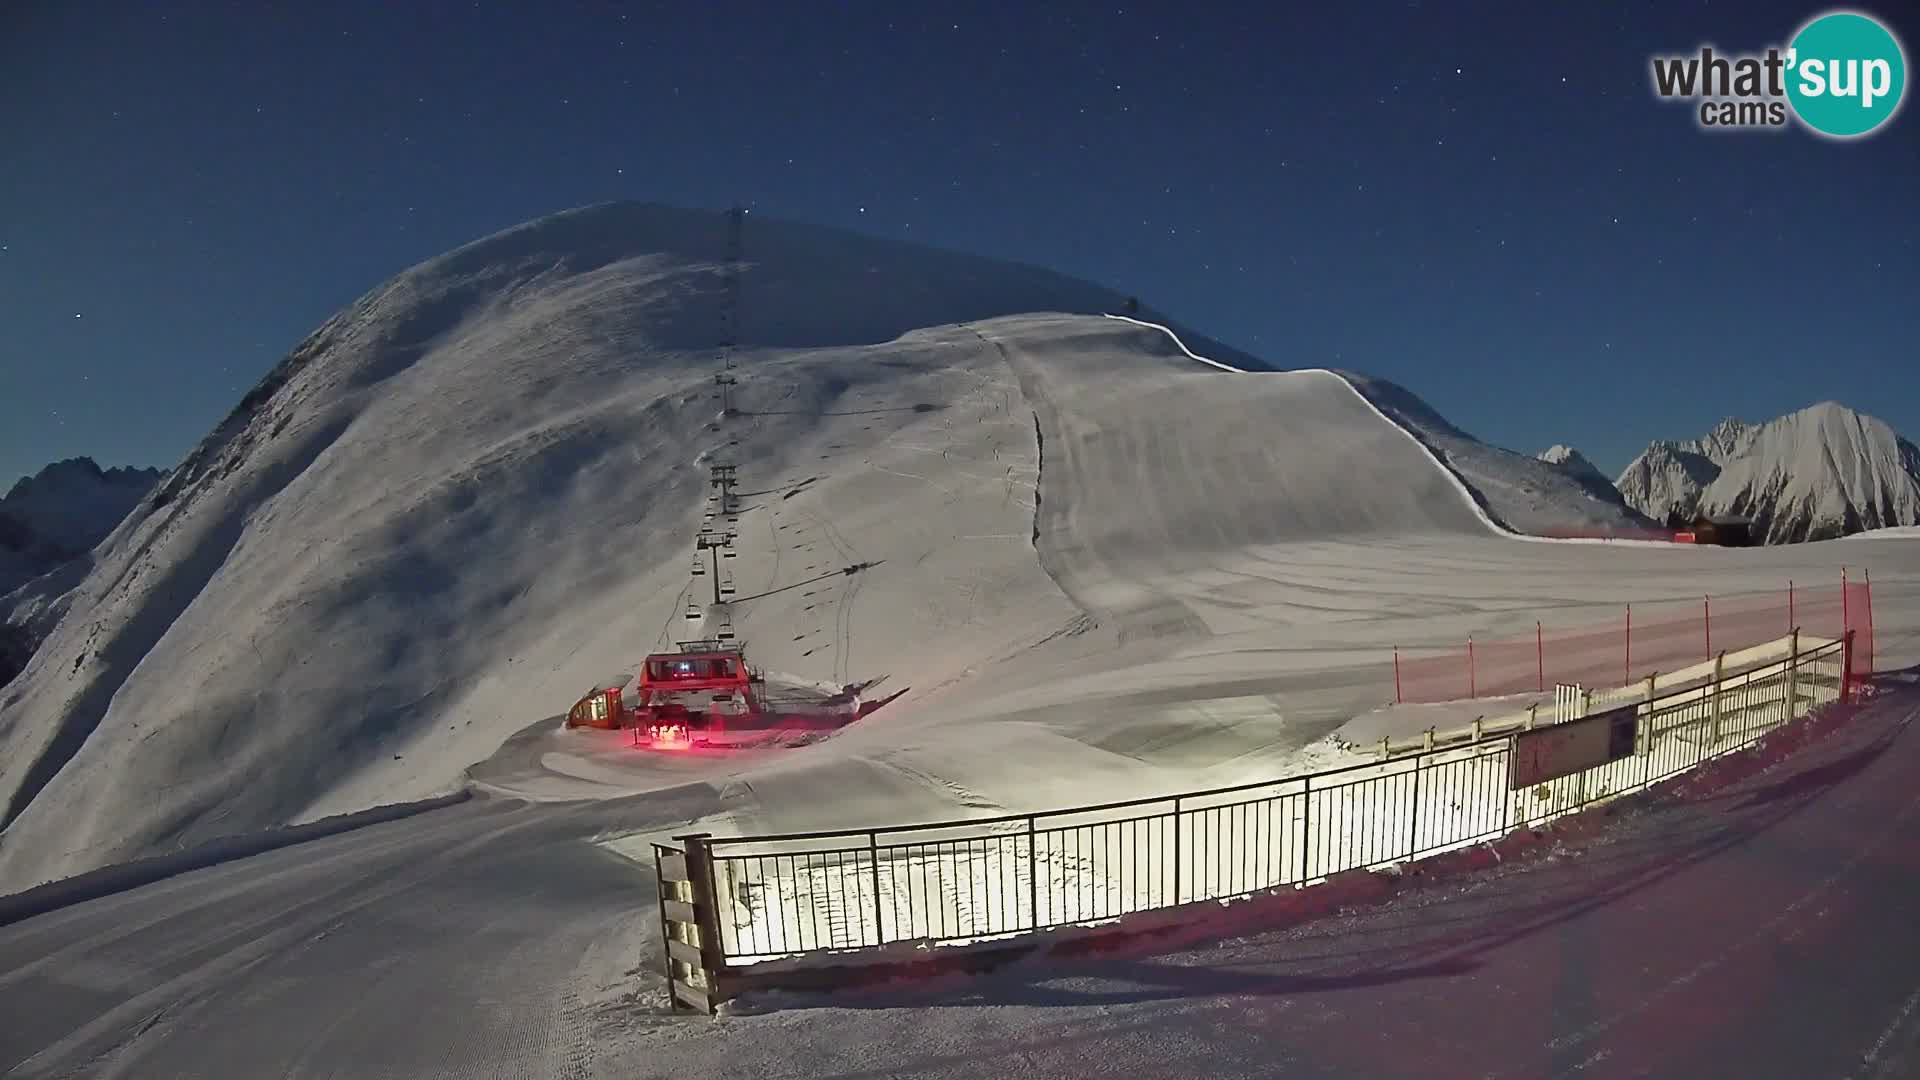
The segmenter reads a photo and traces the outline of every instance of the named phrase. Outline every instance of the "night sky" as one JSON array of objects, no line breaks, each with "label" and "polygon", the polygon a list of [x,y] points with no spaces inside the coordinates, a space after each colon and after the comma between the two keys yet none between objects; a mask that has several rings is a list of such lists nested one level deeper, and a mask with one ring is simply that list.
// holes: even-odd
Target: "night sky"
[{"label": "night sky", "polygon": [[[1821,6],[1748,3],[1282,5],[736,4],[106,3],[0,3],[0,487],[53,459],[88,453],[104,464],[174,464],[298,339],[363,291],[418,260],[543,213],[619,197],[713,208],[744,200],[759,212],[1042,264],[1127,291],[1193,327],[1284,366],[1345,366],[1401,381],[1476,436],[1528,452],[1571,441],[1612,474],[1653,437],[1694,437],[1727,413],[1757,420],[1834,398],[1920,436],[1919,116],[1910,105],[1879,135],[1845,144],[1789,131],[1713,136],[1650,91],[1649,54],[1780,45]],[[1914,49],[1920,29],[1894,5],[1871,6]]]}]

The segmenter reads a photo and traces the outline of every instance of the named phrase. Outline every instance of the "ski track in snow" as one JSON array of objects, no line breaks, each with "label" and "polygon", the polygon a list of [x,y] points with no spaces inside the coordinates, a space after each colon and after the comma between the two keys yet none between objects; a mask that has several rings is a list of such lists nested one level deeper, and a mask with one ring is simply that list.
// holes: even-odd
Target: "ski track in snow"
[{"label": "ski track in snow", "polygon": [[[778,346],[741,350],[743,423],[712,422],[708,252],[697,260],[607,244],[609,262],[508,280],[515,302],[498,310],[483,248],[375,293],[315,337],[315,360],[195,460],[170,511],[123,527],[35,665],[7,690],[6,779],[60,732],[71,689],[101,677],[87,656],[144,632],[139,569],[193,551],[207,519],[244,522],[228,552],[131,665],[96,728],[7,833],[0,868],[10,886],[238,829],[428,794],[473,773],[480,788],[516,794],[271,852],[0,928],[0,1007],[28,1021],[0,1029],[0,1072],[246,1075],[625,1075],[664,1070],[722,1039],[736,1071],[780,1076],[832,1061],[885,1072],[883,1048],[947,1041],[964,1076],[978,1040],[965,1011],[827,1010],[850,1058],[790,1018],[736,1018],[699,1028],[662,1021],[649,841],[686,833],[851,828],[1089,803],[1274,777],[1313,755],[1316,740],[1391,697],[1390,648],[1428,649],[1607,624],[1626,601],[1658,618],[1658,600],[1837,578],[1837,563],[1873,563],[1883,665],[1920,662],[1920,542],[1741,551],[1532,540],[1501,531],[1444,457],[1337,371],[1251,372],[1195,354],[1170,327],[1132,318],[1005,311],[1098,311],[1113,298],[1046,279],[1027,296],[919,309],[913,290],[875,290],[865,248],[833,272],[767,270],[759,282]],[[819,685],[881,680],[907,696],[829,738],[786,752],[635,756],[615,733],[558,731],[557,717],[590,684],[668,640],[692,594],[686,568],[707,459],[736,442],[743,481],[765,489],[766,530],[744,529],[735,579],[766,583],[734,612],[755,664]],[[1124,1042],[1148,997],[1075,1013],[1079,1028],[1020,1044],[1020,1060],[1155,1070],[1171,1057],[1046,1055],[1095,1034]],[[795,906],[850,941],[873,894],[824,891],[825,874]],[[1064,833],[1042,851],[1042,872],[1097,893],[1108,870]],[[920,856],[899,870],[937,876],[938,920],[988,911],[941,859]],[[1197,991],[1177,1010],[1221,1008],[1230,1031],[1264,1027]],[[571,246],[609,233],[591,218],[552,225]],[[264,475],[285,481],[260,505],[233,502]],[[541,229],[500,240],[543,250]]]}]

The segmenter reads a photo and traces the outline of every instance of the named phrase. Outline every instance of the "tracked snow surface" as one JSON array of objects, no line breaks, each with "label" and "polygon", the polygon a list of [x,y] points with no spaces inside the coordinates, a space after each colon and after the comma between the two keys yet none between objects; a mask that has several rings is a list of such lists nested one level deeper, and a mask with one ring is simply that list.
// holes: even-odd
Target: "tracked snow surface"
[{"label": "tracked snow surface", "polygon": [[1619,489],[1633,507],[1656,519],[1690,518],[1699,513],[1750,518],[1757,536],[1772,544],[1832,538],[1869,529],[1920,523],[1920,450],[1882,421],[1832,402],[1823,402],[1756,427],[1729,417],[1702,438],[1685,442],[1657,441],[1631,463],[1618,480]]},{"label": "tracked snow surface", "polygon": [[[1839,577],[1839,563],[1872,563],[1881,665],[1920,662],[1920,544],[1909,538],[1760,550],[1519,541],[1488,521],[1603,514],[1552,465],[1474,445],[1406,393],[1371,393],[1299,356],[1284,373],[1186,334],[1100,316],[1123,298],[1042,271],[749,217],[735,418],[714,400],[725,228],[719,215],[625,205],[570,212],[489,238],[404,273],[316,332],[100,547],[85,579],[31,599],[52,636],[0,702],[0,791],[13,809],[0,841],[0,892],[136,855],[153,856],[1,901],[0,1055],[7,1076],[622,1076],[674,1074],[717,1061],[749,1074],[875,1073],[1176,1075],[1208,1047],[1216,1073],[1272,1073],[1271,1017],[1241,1015],[1251,989],[1293,1016],[1302,989],[1351,987],[1327,1015],[1406,1017],[1411,1048],[1432,1016],[1384,993],[1365,928],[1312,927],[1305,948],[1359,957],[1350,970],[1250,984],[1234,946],[1190,948],[1172,969],[1127,961],[1066,984],[1033,964],[940,1001],[893,1008],[893,987],[856,1000],[762,1001],[718,1022],[666,1017],[649,841],[690,831],[892,824],[1137,797],[1273,777],[1310,765],[1327,736],[1392,699],[1391,647],[1434,648],[1612,621],[1625,601],[1646,612]],[[592,683],[681,635],[709,462],[726,454],[743,480],[735,619],[752,661],[787,678],[899,697],[830,738],[791,751],[666,755],[632,751],[617,732],[560,730],[557,717]],[[1552,1001],[1500,966],[1475,983],[1398,979],[1410,999],[1456,1003],[1469,1028],[1487,1000]],[[312,823],[293,837],[247,830],[428,796],[466,783],[478,797],[396,821],[410,807]],[[1559,923],[1529,877],[1473,933],[1509,937],[1512,904]],[[1677,932],[1665,971],[1683,980],[1722,948]],[[1302,1045],[1372,1046],[1367,1036],[1299,1029]],[[1580,877],[1556,885],[1584,909],[1599,895]],[[1537,1020],[1578,1036],[1594,1012]],[[1755,911],[1794,911],[1798,900],[1767,894]],[[1698,836],[1660,833],[1695,854]]]},{"label": "tracked snow surface", "polygon": [[[1697,589],[1703,556],[1503,544],[1488,518],[1522,529],[1631,520],[1543,461],[1479,444],[1392,383],[1315,369],[1235,375],[1192,359],[1189,348],[1244,370],[1268,366],[1202,339],[1099,316],[1122,297],[1042,270],[749,217],[738,417],[722,421],[715,396],[726,231],[717,215],[622,203],[559,214],[474,243],[401,274],[322,326],[262,382],[101,547],[85,579],[36,601],[48,638],[0,700],[0,888],[14,888],[226,834],[454,791],[480,761],[495,789],[538,798],[617,793],[699,778],[719,784],[734,827],[823,827],[1051,805],[1271,774],[1291,753],[1387,698],[1386,649],[1528,630],[1543,607],[1609,608],[1632,591],[1645,601]],[[516,737],[555,718],[593,682],[686,634],[687,569],[710,461],[737,460],[745,484],[735,617],[754,663],[802,681],[902,696],[866,720],[807,751],[724,766],[665,765],[639,783],[574,742]],[[1568,578],[1567,565],[1638,567],[1630,589],[1605,576]]]}]

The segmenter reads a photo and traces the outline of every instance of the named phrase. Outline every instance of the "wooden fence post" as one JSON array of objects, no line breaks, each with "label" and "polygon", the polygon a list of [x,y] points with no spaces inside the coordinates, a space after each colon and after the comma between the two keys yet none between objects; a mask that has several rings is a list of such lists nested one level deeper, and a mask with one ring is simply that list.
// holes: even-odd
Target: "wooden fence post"
[{"label": "wooden fence post", "polygon": [[[670,962],[677,961],[688,969],[688,979],[672,978],[668,990],[674,1009],[685,1007],[712,1015],[726,998],[720,977],[725,965],[725,954],[720,932],[714,885],[713,863],[709,843],[712,835],[704,833],[674,837],[684,845],[684,867],[675,870],[685,875],[673,883],[673,891],[686,899],[669,898],[665,873],[661,884],[663,917],[668,924],[678,924],[664,942]],[[690,942],[681,927],[689,927],[697,941]]]}]

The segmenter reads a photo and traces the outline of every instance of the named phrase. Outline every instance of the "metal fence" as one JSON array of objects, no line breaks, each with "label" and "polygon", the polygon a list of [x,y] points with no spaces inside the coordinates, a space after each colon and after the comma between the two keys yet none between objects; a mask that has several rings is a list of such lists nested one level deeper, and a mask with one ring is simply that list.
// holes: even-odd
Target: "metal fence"
[{"label": "metal fence", "polygon": [[[899,827],[750,837],[682,837],[685,849],[658,844],[658,857],[692,869],[690,894],[710,898],[709,941],[697,947],[712,972],[794,954],[881,947],[903,942],[932,945],[990,940],[1072,925],[1098,924],[1135,913],[1307,884],[1343,871],[1385,866],[1492,839],[1662,780],[1753,742],[1767,731],[1847,693],[1847,641],[1831,641],[1704,685],[1628,704],[1635,718],[1632,756],[1522,790],[1510,790],[1514,736],[1275,781],[1049,812]],[[700,979],[690,962],[677,968],[669,958],[669,972]],[[666,927],[680,941],[701,935]]]},{"label": "metal fence", "polygon": [[1575,627],[1537,622],[1533,633],[1511,638],[1466,637],[1439,647],[1393,649],[1394,700],[1399,703],[1437,702],[1547,692],[1557,683],[1600,685],[1636,683],[1654,671],[1665,672],[1706,661],[1724,650],[1736,652],[1779,639],[1792,630],[1836,640],[1854,630],[1856,641],[1856,673],[1872,669],[1871,578],[1843,571],[1836,588],[1788,581],[1777,591],[1622,606],[1606,624]]}]

